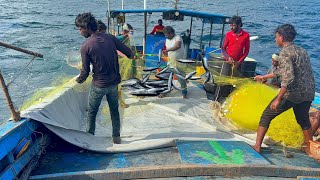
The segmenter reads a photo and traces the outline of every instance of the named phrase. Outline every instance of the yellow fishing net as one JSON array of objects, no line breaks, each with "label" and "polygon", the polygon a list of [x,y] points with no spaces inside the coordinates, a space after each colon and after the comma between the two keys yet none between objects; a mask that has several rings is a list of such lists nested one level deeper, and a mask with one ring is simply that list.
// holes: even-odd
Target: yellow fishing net
[{"label": "yellow fishing net", "polygon": [[[56,77],[49,87],[43,88],[36,90],[34,94],[28,99],[24,101],[20,109],[21,111],[25,110],[29,107],[40,103],[44,101],[45,99],[50,98],[62,92],[65,88],[70,86],[72,82],[73,83],[76,83],[74,79],[74,81],[69,81],[73,78],[72,77],[64,74],[58,77]],[[120,72],[122,79],[127,79],[132,77],[136,77],[140,72],[138,73],[135,69],[135,61],[131,59],[125,58],[119,58]],[[87,91],[89,89],[92,79],[92,78],[91,74],[83,84],[77,84],[72,88],[76,91],[81,92]],[[73,52],[68,56],[67,61],[68,59],[67,63],[72,62],[71,66],[76,68],[79,69],[81,68],[81,63],[75,63],[80,60],[79,57],[79,53],[75,53]],[[74,58],[78,59],[72,61],[72,59],[76,59]]]},{"label": "yellow fishing net", "polygon": [[[267,85],[255,82],[252,78],[243,78],[228,76],[223,76],[221,72],[221,68],[223,61],[212,61],[209,65],[209,69],[214,78],[214,82],[218,85],[234,85],[235,89],[228,97],[225,101],[222,107],[223,116],[241,129],[245,129],[255,131],[257,130],[261,116],[264,110],[275,96],[278,94],[278,90]],[[296,121],[292,108],[277,117],[271,122],[267,135],[273,140],[282,144],[283,145],[291,147],[301,147],[304,139],[301,127]],[[233,69],[232,74],[237,73]]]},{"label": "yellow fishing net", "polygon": [[[233,91],[229,96],[225,102],[224,107],[225,117],[229,118],[236,124],[240,127],[256,131],[258,127],[261,115],[270,102],[277,94],[278,90],[263,84],[254,82],[247,82],[242,84]],[[280,143],[286,146],[293,147],[300,147],[303,142],[304,137],[303,136],[301,127],[297,124],[292,108],[277,117],[272,121],[269,129],[267,133],[268,136],[275,141]]]},{"label": "yellow fishing net", "polygon": [[53,81],[49,87],[39,89],[35,91],[35,92],[30,98],[23,102],[23,103],[20,110],[22,111],[25,110],[32,105],[35,105],[40,103],[44,101],[45,98],[49,98],[53,96],[62,91],[63,91],[65,83],[66,84],[69,80],[70,82],[71,77],[66,76],[68,75],[63,75],[59,77],[58,77]]}]

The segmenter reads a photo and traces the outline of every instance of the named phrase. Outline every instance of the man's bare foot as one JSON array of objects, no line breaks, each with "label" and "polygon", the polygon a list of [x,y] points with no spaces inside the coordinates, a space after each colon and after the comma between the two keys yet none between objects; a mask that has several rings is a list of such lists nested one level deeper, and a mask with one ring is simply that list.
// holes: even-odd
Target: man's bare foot
[{"label": "man's bare foot", "polygon": [[310,151],[310,147],[306,147],[304,151],[305,151],[305,152],[309,157],[313,157]]},{"label": "man's bare foot", "polygon": [[188,99],[187,95],[183,95],[183,99]]},{"label": "man's bare foot", "polygon": [[260,151],[260,147],[257,147],[255,144],[254,146],[250,146],[257,152],[260,153],[261,149]]},{"label": "man's bare foot", "polygon": [[312,129],[313,136],[318,136],[320,132],[320,111],[315,111],[317,112],[311,112],[309,113],[309,117]]},{"label": "man's bare foot", "polygon": [[305,152],[305,149],[307,146],[305,142],[304,141],[301,145],[301,151]]},{"label": "man's bare foot", "polygon": [[120,100],[120,103],[119,103],[122,108],[128,108],[129,106],[129,105],[125,103],[126,102]]}]

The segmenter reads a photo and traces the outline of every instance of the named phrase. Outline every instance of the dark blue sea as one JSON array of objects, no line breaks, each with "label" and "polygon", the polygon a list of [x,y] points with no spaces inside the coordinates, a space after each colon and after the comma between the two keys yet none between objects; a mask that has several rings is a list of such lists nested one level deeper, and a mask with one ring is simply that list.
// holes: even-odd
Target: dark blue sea
[{"label": "dark blue sea", "polygon": [[[29,62],[32,57],[22,53],[0,47],[0,69],[7,82],[11,82],[14,78],[18,77],[9,87],[10,93],[17,108],[36,91],[41,88],[50,87],[55,80],[64,77],[75,76],[79,71],[68,66],[65,59],[69,52],[78,50],[84,39],[74,25],[74,20],[78,13],[91,12],[98,18],[106,22],[107,0],[84,0],[56,0],[52,1],[40,0],[0,0],[0,41],[43,54],[44,59],[37,59],[23,71],[22,70]],[[251,36],[259,36],[259,39],[252,41],[249,56],[257,60],[259,70],[266,72],[271,63],[271,55],[279,50],[275,44],[274,28],[284,23],[290,23],[294,25],[298,33],[295,43],[305,48],[311,57],[313,71],[316,81],[316,90],[320,93],[320,64],[319,60],[320,54],[319,46],[320,32],[320,5],[319,0],[307,0],[303,1],[289,0],[257,0],[253,1],[241,0],[209,0],[205,1],[193,0],[179,0],[178,8],[226,15],[230,16],[238,14],[243,17],[244,29],[249,32]],[[143,17],[139,15],[126,16],[127,22],[134,26],[136,44],[142,44]],[[173,0],[148,0],[147,9],[173,8]],[[0,122],[10,117],[2,91],[0,91]],[[164,21],[164,25],[173,25],[178,34],[189,28],[190,21],[186,21],[177,23]],[[197,42],[199,42],[201,25],[200,20],[193,23],[193,47],[198,47]],[[143,0],[137,0],[131,1],[125,0],[124,9],[143,9]],[[152,14],[148,19],[148,32],[162,15]],[[214,25],[213,32],[213,45],[218,45],[217,40],[220,36],[220,27]],[[121,0],[111,0],[111,9],[121,9]],[[209,25],[205,25],[204,41],[208,41]]]}]

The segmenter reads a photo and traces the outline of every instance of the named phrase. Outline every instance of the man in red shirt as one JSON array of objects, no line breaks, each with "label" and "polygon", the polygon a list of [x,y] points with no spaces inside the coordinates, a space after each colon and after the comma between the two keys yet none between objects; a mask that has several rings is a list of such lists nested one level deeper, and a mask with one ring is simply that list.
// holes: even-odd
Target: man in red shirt
[{"label": "man in red shirt", "polygon": [[163,24],[162,19],[159,19],[158,21],[158,25],[154,26],[154,27],[151,33],[149,34],[165,35],[163,33],[164,25],[163,27],[162,22]]},{"label": "man in red shirt", "polygon": [[241,28],[243,24],[242,25],[242,21],[241,17],[237,16],[233,16],[232,18],[231,16],[230,23],[231,31],[229,31],[226,35],[222,49],[222,52],[227,63],[231,65],[234,65],[234,70],[235,68],[236,70],[246,57],[248,55],[250,47],[250,41],[249,34]]}]

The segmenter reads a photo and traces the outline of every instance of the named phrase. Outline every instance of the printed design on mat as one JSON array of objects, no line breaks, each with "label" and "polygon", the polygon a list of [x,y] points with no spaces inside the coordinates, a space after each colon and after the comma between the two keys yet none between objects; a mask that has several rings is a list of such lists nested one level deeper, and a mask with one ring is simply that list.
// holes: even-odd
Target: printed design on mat
[{"label": "printed design on mat", "polygon": [[206,152],[204,151],[196,151],[196,154],[204,159],[205,159],[212,162],[212,163],[219,164],[244,164],[244,154],[242,150],[238,149],[232,150],[231,152],[227,152],[218,142],[214,141],[208,141],[213,150],[219,155],[217,157],[215,154]]}]

